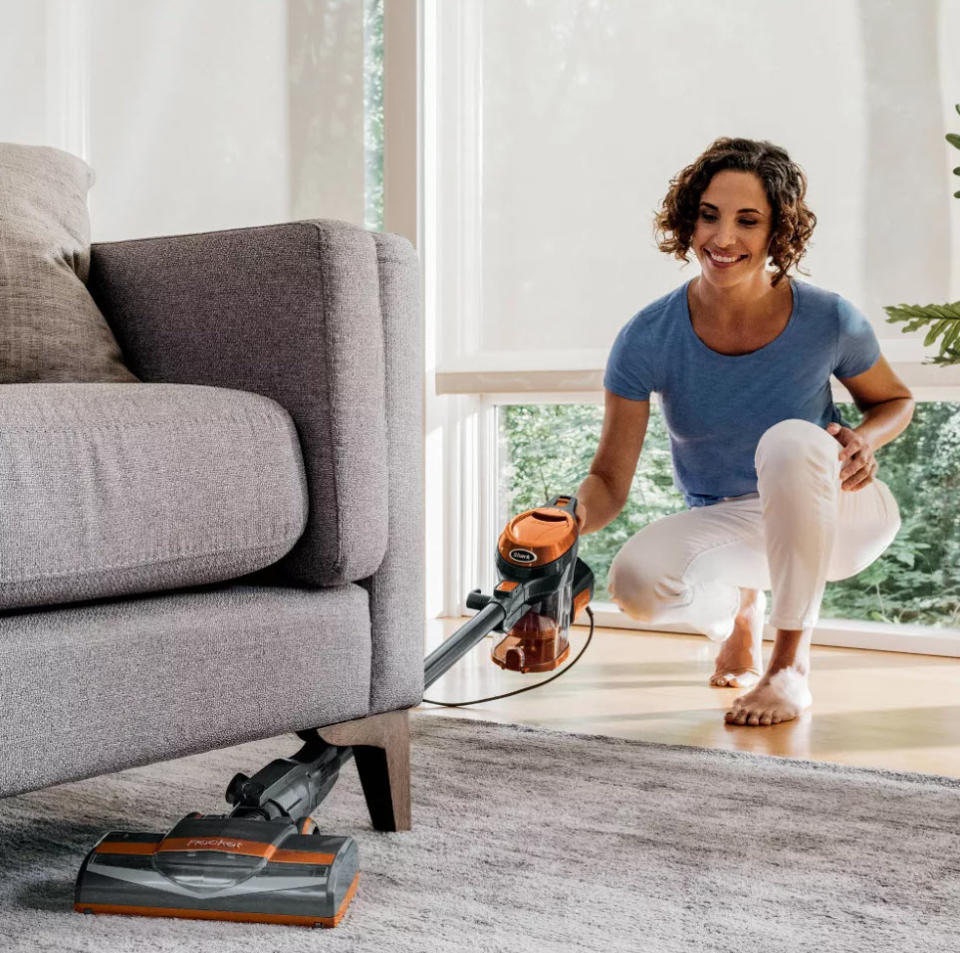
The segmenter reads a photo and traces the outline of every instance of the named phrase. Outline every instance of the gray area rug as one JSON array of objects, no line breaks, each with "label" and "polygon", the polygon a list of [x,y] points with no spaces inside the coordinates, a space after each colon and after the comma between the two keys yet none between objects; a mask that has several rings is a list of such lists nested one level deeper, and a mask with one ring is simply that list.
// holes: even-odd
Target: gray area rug
[{"label": "gray area rug", "polygon": [[958,951],[960,943],[960,780],[679,746],[669,746],[447,717],[412,715],[414,830],[386,834],[372,830],[352,761],[315,815],[324,832],[353,835],[359,844],[361,872],[357,894],[340,927],[329,929],[79,914],[72,911],[74,881],[82,859],[101,834],[110,829],[165,831],[188,812],[227,813],[223,792],[234,772],[253,773],[272,759],[295,753],[300,739],[289,735],[9,798],[0,803],[0,836],[3,846],[0,885],[0,950],[30,951],[234,951],[238,953],[315,950],[438,953],[449,951],[818,951]]}]

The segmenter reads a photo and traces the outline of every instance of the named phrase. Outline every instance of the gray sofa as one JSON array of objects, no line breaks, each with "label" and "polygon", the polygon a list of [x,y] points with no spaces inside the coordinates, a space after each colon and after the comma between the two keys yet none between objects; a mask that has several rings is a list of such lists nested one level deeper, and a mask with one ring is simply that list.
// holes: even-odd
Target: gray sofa
[{"label": "gray sofa", "polygon": [[[407,239],[331,221],[305,222],[93,245],[88,286],[140,383],[8,384],[0,393],[0,796],[315,727],[333,744],[354,744],[365,788],[386,784],[393,799],[408,799],[406,711],[420,702],[424,690],[422,328],[417,255]],[[409,805],[378,826],[409,827]]]}]

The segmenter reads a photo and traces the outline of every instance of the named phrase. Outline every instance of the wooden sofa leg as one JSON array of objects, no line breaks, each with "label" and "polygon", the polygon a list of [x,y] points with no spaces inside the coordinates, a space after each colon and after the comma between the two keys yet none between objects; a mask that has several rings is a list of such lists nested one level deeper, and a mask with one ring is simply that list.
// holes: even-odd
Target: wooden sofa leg
[{"label": "wooden sofa leg", "polygon": [[365,718],[336,724],[316,729],[319,736],[329,744],[353,747],[354,757],[374,828],[383,831],[402,831],[411,829],[410,754],[408,710],[398,710],[369,716]]}]

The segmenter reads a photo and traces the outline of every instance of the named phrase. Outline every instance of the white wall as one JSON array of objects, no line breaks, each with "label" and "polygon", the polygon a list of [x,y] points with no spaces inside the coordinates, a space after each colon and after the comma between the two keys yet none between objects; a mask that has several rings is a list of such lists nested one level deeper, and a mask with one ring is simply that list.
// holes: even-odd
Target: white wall
[{"label": "white wall", "polygon": [[24,4],[19,0],[0,0],[0,140],[52,145],[83,156],[98,174],[90,195],[92,239],[102,241],[267,224],[312,217],[339,219],[364,224],[363,109],[363,0],[150,0],[48,0]]},{"label": "white wall", "polygon": [[43,3],[24,4],[18,0],[0,0],[0,21],[3,25],[0,35],[0,140],[33,144],[43,144],[46,136],[46,11]]},{"label": "white wall", "polygon": [[364,224],[364,145],[363,0],[327,0],[317,3],[292,0],[288,5],[288,29],[291,189],[291,214],[294,219],[324,217]]},{"label": "white wall", "polygon": [[90,4],[90,161],[98,176],[90,201],[95,241],[273,223],[287,219],[289,207],[285,5],[247,0],[166,0],[162,3],[131,3],[127,0],[94,0]]},{"label": "white wall", "polygon": [[[941,0],[939,7],[938,34],[939,45],[938,62],[940,73],[940,87],[944,92],[941,104],[941,117],[943,130],[960,134],[960,117],[955,106],[960,100],[960,56],[957,52],[960,47],[960,0]],[[960,264],[955,260],[960,258],[960,199],[951,198],[951,259],[954,263],[951,278],[950,301],[960,301]],[[952,175],[953,168],[960,167],[960,150],[947,146],[944,152],[942,168],[950,184],[949,193],[960,191],[960,176]]]}]

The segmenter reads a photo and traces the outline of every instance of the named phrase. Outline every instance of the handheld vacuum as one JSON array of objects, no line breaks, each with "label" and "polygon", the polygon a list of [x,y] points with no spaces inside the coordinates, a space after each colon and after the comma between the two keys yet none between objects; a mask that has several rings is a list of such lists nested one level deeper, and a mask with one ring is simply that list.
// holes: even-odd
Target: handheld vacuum
[{"label": "handheld vacuum", "polygon": [[[84,859],[76,881],[74,909],[79,912],[227,920],[331,927],[340,922],[358,886],[358,848],[352,837],[321,834],[311,816],[333,787],[341,768],[353,755],[352,748],[328,744],[312,729],[296,732],[306,744],[290,758],[274,760],[252,777],[237,773],[224,795],[234,809],[229,815],[187,814],[166,833],[112,831],[105,834]],[[557,496],[548,505],[529,510],[510,520],[500,537],[495,562],[500,580],[489,597],[474,589],[467,598],[468,607],[480,610],[425,658],[425,687],[431,685],[489,632],[505,633],[492,652],[492,660],[502,668],[525,673],[554,670],[569,657],[568,628],[582,609],[594,620],[589,605],[595,584],[592,571],[577,555],[579,533],[575,496]]]}]

